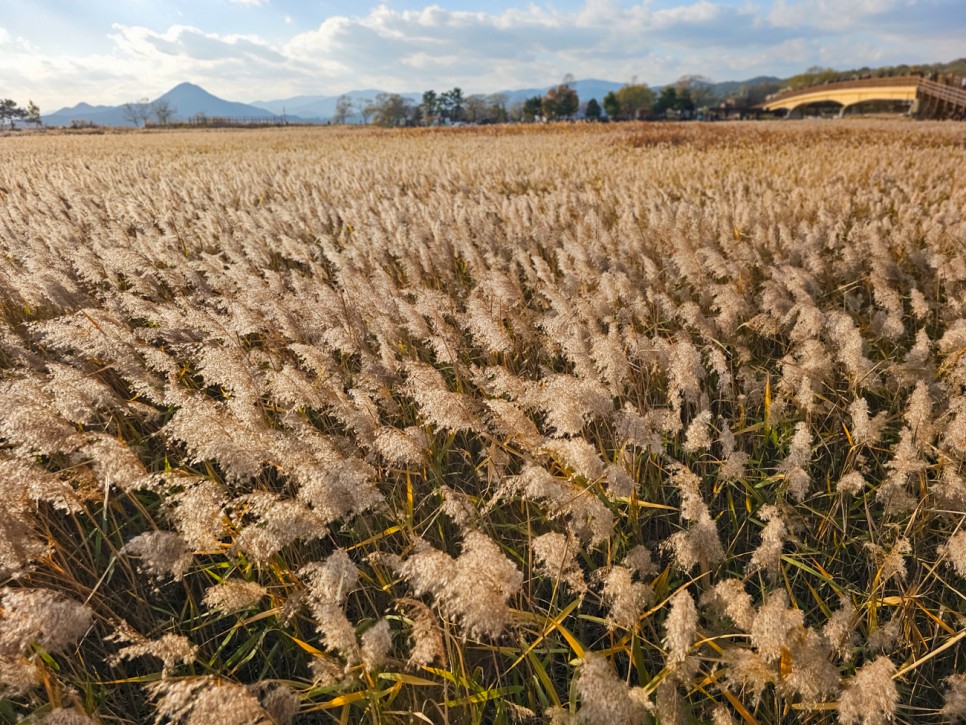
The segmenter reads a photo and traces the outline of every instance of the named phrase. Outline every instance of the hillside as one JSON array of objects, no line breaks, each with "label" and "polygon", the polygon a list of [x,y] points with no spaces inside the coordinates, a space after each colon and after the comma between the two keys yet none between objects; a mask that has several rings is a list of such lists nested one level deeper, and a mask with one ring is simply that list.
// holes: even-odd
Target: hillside
[{"label": "hillside", "polygon": [[[214,95],[197,85],[185,82],[178,85],[150,102],[167,101],[175,111],[172,121],[185,121],[199,115],[236,119],[270,119],[275,115],[269,111],[252,105],[225,100]],[[72,107],[65,108],[43,116],[44,123],[49,126],[68,126],[73,121],[82,121],[105,126],[132,126],[132,122],[125,117],[123,104],[117,106],[91,105],[87,103],[80,103]]]}]

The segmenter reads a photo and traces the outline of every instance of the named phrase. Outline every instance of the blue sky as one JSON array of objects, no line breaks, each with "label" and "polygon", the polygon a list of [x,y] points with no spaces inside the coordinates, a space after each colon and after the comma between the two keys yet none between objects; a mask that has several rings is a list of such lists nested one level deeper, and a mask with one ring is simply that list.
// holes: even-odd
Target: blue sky
[{"label": "blue sky", "polygon": [[551,2],[449,0],[365,2],[333,0],[0,0],[0,95],[23,103],[32,98],[45,112],[82,101],[113,104],[144,97],[155,98],[181,81],[194,81],[219,96],[240,101],[269,100],[300,94],[335,94],[364,87],[407,92],[460,86],[468,93],[551,84],[570,73],[577,77],[664,84],[686,74],[701,74],[716,81],[745,79],[759,74],[790,75],[815,65],[838,67],[943,61],[966,56],[966,0],[736,0],[728,3],[703,0],[558,0]]}]

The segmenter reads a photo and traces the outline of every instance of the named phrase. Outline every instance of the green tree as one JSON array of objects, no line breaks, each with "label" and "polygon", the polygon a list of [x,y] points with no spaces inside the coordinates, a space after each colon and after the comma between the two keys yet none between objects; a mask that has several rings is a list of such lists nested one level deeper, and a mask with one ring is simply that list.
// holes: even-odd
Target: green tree
[{"label": "green tree", "polygon": [[678,91],[676,103],[674,105],[674,109],[680,112],[688,115],[694,112],[695,108],[695,104],[692,98],[690,89],[686,87]]},{"label": "green tree", "polygon": [[26,123],[34,124],[35,126],[40,127],[43,123],[39,107],[31,100],[28,103],[24,119]]},{"label": "green tree", "polygon": [[440,97],[441,112],[443,116],[453,122],[457,122],[463,120],[463,107],[465,102],[462,90],[458,87],[454,87],[452,90],[442,93]]},{"label": "green tree", "polygon": [[586,119],[594,122],[601,120],[602,110],[600,105],[596,99],[592,98],[587,103],[584,114]]},{"label": "green tree", "polygon": [[543,99],[539,96],[535,96],[524,100],[522,112],[524,120],[529,121],[533,121],[542,114],[542,103]]},{"label": "green tree", "polygon": [[433,90],[428,90],[423,93],[421,103],[423,118],[426,124],[431,125],[438,123],[441,109],[441,99],[437,93]]},{"label": "green tree", "polygon": [[621,113],[620,101],[614,91],[610,91],[603,97],[603,109],[610,120],[618,120]]},{"label": "green tree", "polygon": [[665,116],[667,112],[674,109],[678,101],[677,89],[673,86],[669,85],[663,88],[653,108],[654,113],[659,116]]},{"label": "green tree", "polygon": [[510,117],[507,108],[507,99],[506,94],[496,93],[488,96],[487,101],[489,106],[488,115],[486,121],[494,123],[506,123]]},{"label": "green tree", "polygon": [[17,106],[16,102],[10,99],[2,99],[0,102],[0,127],[8,122],[13,129],[17,119],[23,118],[27,115],[27,111]]},{"label": "green tree", "polygon": [[794,89],[836,80],[843,74],[831,68],[823,68],[820,66],[812,66],[803,73],[792,77],[786,82],[786,87],[790,89]]}]

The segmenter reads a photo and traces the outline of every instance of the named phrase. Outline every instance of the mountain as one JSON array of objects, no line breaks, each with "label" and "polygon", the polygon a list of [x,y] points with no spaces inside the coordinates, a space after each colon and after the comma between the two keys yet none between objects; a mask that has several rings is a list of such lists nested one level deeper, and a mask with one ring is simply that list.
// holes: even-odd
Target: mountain
[{"label": "mountain", "polygon": [[[376,89],[353,90],[345,94],[333,95],[302,95],[289,98],[270,101],[254,101],[252,105],[277,115],[294,116],[301,119],[322,122],[326,121],[335,114],[337,100],[343,95],[349,96],[352,100],[354,108],[358,109],[363,106],[366,102],[373,101],[382,91]],[[420,102],[422,94],[413,92],[399,94],[416,103]],[[358,113],[352,120],[359,121]]]},{"label": "mountain", "polygon": [[92,105],[83,102],[71,107],[61,109],[50,114],[43,114],[42,119],[46,126],[67,126],[74,120],[89,122],[99,125],[113,126],[118,125],[130,125],[124,118],[123,109],[119,107],[100,105]]},{"label": "mountain", "polygon": [[161,101],[167,101],[175,110],[175,118],[179,120],[186,120],[201,114],[209,117],[242,118],[264,118],[269,121],[275,114],[271,112],[253,105],[229,101],[216,97],[199,86],[189,83],[181,83],[157,99]]},{"label": "mountain", "polygon": [[[245,104],[222,99],[192,83],[181,83],[155,100],[167,101],[175,110],[173,121],[185,121],[202,113],[209,118],[218,117],[234,119],[270,119],[284,115],[289,121],[316,123],[327,122],[335,113],[336,104],[341,95],[301,95],[288,98]],[[132,126],[131,122],[125,119],[123,106],[109,106],[81,103],[43,116],[44,124],[51,126],[67,126],[74,120],[83,121],[106,126]],[[581,101],[585,102],[593,98],[601,101],[607,93],[621,88],[624,84],[600,79],[576,80],[573,85]],[[735,94],[741,86],[754,86],[771,83],[782,83],[780,78],[761,76],[744,81],[730,81],[712,84],[712,96],[722,99]],[[501,91],[509,107],[535,96],[543,96],[552,85]],[[356,109],[375,99],[382,91],[376,89],[355,90],[348,93]],[[422,91],[399,94],[417,104],[421,101]],[[362,120],[357,112],[349,120],[357,123]],[[450,89],[440,88],[437,93]]]},{"label": "mountain", "polygon": [[[167,101],[174,110],[173,121],[185,121],[197,115],[202,114],[210,118],[217,117],[236,119],[264,119],[268,121],[275,117],[272,112],[252,105],[229,101],[216,97],[197,85],[189,83],[181,83],[153,101]],[[75,120],[106,126],[129,126],[134,125],[125,117],[124,106],[108,106],[80,103],[72,107],[65,108],[43,116],[43,122],[49,126],[68,126]]]}]

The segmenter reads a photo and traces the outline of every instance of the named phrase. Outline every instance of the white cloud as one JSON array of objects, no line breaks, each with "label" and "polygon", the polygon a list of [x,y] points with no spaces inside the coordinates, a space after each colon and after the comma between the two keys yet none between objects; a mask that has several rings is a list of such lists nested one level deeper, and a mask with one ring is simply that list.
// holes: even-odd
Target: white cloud
[{"label": "white cloud", "polygon": [[429,5],[413,10],[398,10],[384,3],[357,17],[339,15],[325,18],[315,27],[272,42],[258,34],[222,34],[196,23],[172,25],[166,29],[117,24],[108,37],[112,45],[99,53],[83,56],[40,54],[36,49],[8,42],[0,56],[0,73],[9,94],[32,95],[49,107],[83,101],[111,103],[162,93],[180,81],[190,80],[221,96],[239,100],[265,100],[303,93],[332,94],[363,87],[405,92],[459,85],[469,93],[553,83],[569,72],[577,76],[664,83],[687,73],[705,74],[717,80],[738,79],[760,74],[789,75],[816,64],[846,67],[877,63],[941,61],[959,56],[966,22],[966,4],[959,0],[858,0],[853,4],[829,0],[778,0],[768,6],[737,0],[732,4],[695,0],[657,7],[649,0],[627,7],[617,0],[587,0],[575,11],[563,11],[550,4],[527,4],[497,12],[470,12]]},{"label": "white cloud", "polygon": [[8,31],[0,25],[0,45],[4,44],[8,41],[10,36]]},{"label": "white cloud", "polygon": [[270,0],[228,0],[233,4],[245,6],[258,7],[264,6],[269,4]]}]

